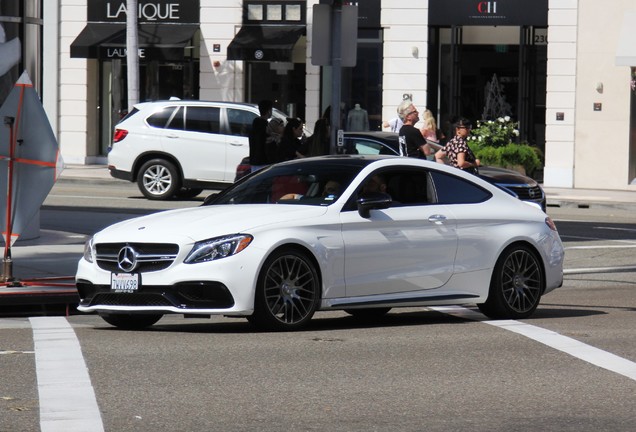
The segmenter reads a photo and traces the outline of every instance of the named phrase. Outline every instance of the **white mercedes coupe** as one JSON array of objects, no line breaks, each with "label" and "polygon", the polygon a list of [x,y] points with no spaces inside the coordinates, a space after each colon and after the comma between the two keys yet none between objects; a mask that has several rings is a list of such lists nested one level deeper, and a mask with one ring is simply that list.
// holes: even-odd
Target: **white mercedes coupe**
[{"label": "white mercedes coupe", "polygon": [[164,314],[243,316],[258,327],[271,330],[296,330],[306,325],[316,311],[343,310],[354,316],[374,319],[397,307],[473,304],[492,319],[518,319],[530,316],[538,306],[541,296],[562,285],[564,250],[554,223],[537,205],[518,200],[496,186],[458,169],[422,160],[389,156],[344,155],[302,159],[274,165],[248,176],[217,195],[209,196],[201,207],[166,211],[121,222],[96,233],[87,243],[76,276],[81,312],[97,312],[109,324],[128,330],[154,325]]}]

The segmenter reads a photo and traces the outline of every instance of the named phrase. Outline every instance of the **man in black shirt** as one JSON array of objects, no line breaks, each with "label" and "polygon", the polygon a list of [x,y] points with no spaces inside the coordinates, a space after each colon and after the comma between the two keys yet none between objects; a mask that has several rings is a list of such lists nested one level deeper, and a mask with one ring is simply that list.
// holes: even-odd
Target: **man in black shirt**
[{"label": "man in black shirt", "polygon": [[420,130],[413,126],[419,121],[419,113],[410,100],[404,100],[398,108],[398,115],[404,124],[399,131],[400,155],[411,157],[424,158],[433,153],[432,150],[422,135]]},{"label": "man in black shirt", "polygon": [[253,121],[251,130],[249,134],[249,151],[251,170],[253,172],[271,163],[268,157],[267,147],[267,131],[268,119],[272,116],[273,104],[271,100],[263,100],[258,103],[260,116],[255,118]]}]

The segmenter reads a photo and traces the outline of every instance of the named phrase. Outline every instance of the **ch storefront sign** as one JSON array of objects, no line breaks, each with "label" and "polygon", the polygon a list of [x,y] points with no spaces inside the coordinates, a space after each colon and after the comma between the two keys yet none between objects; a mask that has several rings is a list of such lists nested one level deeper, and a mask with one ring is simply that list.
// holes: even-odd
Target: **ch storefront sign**
[{"label": "ch storefront sign", "polygon": [[514,26],[520,26],[529,25],[543,27],[547,26],[548,10],[548,0],[492,0],[488,1],[480,0],[429,0],[429,25],[447,26],[456,25],[491,26],[503,25]]},{"label": "ch storefront sign", "polygon": [[[187,0],[138,0],[138,6],[137,13],[138,22],[142,23],[146,22],[151,23],[186,23],[199,24],[199,1]],[[87,17],[89,22],[102,22],[125,23],[128,12],[127,9],[127,2],[124,0],[89,0],[87,10]]]}]

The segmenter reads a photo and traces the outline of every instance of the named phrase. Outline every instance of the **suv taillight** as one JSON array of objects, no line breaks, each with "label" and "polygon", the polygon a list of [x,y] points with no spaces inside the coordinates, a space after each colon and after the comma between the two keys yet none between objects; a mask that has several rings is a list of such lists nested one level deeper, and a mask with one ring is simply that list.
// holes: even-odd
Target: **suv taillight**
[{"label": "suv taillight", "polygon": [[116,143],[122,140],[127,136],[128,132],[127,130],[121,129],[115,129],[113,137],[113,142]]}]

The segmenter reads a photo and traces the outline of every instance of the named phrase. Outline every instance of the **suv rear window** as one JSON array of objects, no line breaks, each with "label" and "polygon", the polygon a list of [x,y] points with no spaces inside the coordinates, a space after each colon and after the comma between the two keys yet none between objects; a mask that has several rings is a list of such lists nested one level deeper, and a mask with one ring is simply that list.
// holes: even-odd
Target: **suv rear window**
[{"label": "suv rear window", "polygon": [[171,117],[176,107],[165,107],[159,111],[155,112],[146,119],[146,121],[150,126],[158,128],[165,128],[168,121]]}]

